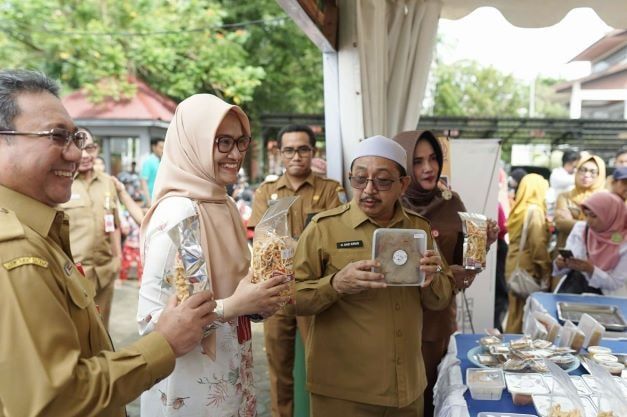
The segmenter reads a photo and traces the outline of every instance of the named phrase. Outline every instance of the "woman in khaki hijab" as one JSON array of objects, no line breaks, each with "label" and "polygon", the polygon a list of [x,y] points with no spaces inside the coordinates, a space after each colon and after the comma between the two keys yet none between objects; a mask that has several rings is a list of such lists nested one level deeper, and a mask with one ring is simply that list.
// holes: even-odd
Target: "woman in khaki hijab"
[{"label": "woman in khaki hijab", "polygon": [[162,310],[176,291],[176,263],[184,268],[186,278],[200,286],[205,281],[217,300],[216,313],[218,317],[199,346],[186,355],[177,359],[173,374],[144,393],[141,399],[141,415],[146,417],[235,415],[247,417],[256,415],[256,402],[252,378],[251,330],[248,314],[272,315],[286,300],[278,294],[288,288],[281,276],[259,284],[251,284],[250,257],[244,228],[233,200],[226,193],[226,185],[237,181],[237,175],[251,140],[248,118],[239,107],[230,105],[212,95],[201,94],[190,97],[179,104],[166,136],[164,152],[155,185],[155,202],[142,222],[142,250],[145,266],[140,292],[137,319],[142,334],[152,331]]}]

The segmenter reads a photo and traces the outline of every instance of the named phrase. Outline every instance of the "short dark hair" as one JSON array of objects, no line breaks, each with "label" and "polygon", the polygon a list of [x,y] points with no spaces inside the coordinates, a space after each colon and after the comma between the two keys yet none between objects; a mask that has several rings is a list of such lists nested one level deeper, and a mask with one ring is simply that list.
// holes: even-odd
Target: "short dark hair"
[{"label": "short dark hair", "polygon": [[163,142],[166,140],[163,138],[152,138],[150,142],[151,148],[156,146],[159,142]]},{"label": "short dark hair", "polygon": [[312,147],[315,147],[316,143],[316,139],[315,135],[313,131],[309,126],[305,125],[299,125],[293,124],[295,125],[288,125],[280,130],[277,136],[278,147],[281,148],[282,144],[282,138],[285,133],[298,132],[302,132],[308,134],[309,142]]},{"label": "short dark hair", "polygon": [[20,94],[27,93],[33,93],[48,92],[56,97],[59,97],[59,87],[57,83],[40,72],[19,69],[0,70],[0,129],[5,130],[14,130],[14,120],[20,113],[20,109],[17,103],[17,98]]},{"label": "short dark hair", "polygon": [[580,152],[573,149],[567,149],[563,152],[562,159],[562,166],[566,165],[567,163],[571,163],[576,161],[580,159]]}]

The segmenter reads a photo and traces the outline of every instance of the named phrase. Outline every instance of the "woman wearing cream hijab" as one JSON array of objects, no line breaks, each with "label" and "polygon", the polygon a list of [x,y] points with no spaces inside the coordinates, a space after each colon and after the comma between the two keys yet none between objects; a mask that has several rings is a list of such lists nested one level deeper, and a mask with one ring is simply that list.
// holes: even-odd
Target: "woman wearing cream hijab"
[{"label": "woman wearing cream hijab", "polygon": [[[506,262],[506,279],[507,281],[519,262],[520,268],[525,270],[539,282],[545,280],[547,285],[550,277],[551,263],[547,247],[549,234],[546,219],[546,205],[545,200],[549,185],[545,179],[537,174],[528,174],[522,178],[516,194],[516,198],[508,219],[508,229],[510,241]],[[505,329],[506,333],[521,333],[522,329],[523,308],[526,300],[515,295],[510,291],[508,295],[509,304],[506,325]],[[528,218],[527,235],[523,250],[521,252],[521,241],[526,216]]]},{"label": "woman wearing cream hijab", "polygon": [[603,160],[597,156],[591,155],[580,160],[575,170],[575,187],[573,190],[561,193],[557,198],[556,202],[555,219],[555,225],[558,232],[557,243],[557,248],[563,248],[567,238],[576,222],[586,220],[581,208],[581,203],[593,193],[604,189],[605,183],[605,164]]},{"label": "woman wearing cream hijab", "polygon": [[176,416],[234,416],[246,417],[256,415],[256,403],[252,378],[252,359],[250,323],[247,314],[272,315],[286,300],[278,294],[288,286],[283,283],[284,277],[278,277],[259,284],[251,284],[250,257],[244,228],[233,200],[226,193],[226,185],[237,181],[237,175],[250,142],[249,120],[239,107],[230,105],[212,95],[201,94],[190,97],[179,104],[166,136],[164,152],[155,185],[155,202],[141,224],[142,250],[145,266],[140,292],[137,318],[141,335],[152,331],[162,310],[175,292],[175,256],[181,253],[186,276],[207,280],[207,287],[212,290],[218,305],[215,311],[218,317],[199,346],[177,360],[173,374],[144,393],[141,399],[141,415],[145,417]]}]

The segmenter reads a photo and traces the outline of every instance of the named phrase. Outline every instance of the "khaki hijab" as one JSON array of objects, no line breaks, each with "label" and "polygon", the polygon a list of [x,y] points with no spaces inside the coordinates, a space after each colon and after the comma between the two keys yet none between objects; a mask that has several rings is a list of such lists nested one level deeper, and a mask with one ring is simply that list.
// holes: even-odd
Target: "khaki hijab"
[{"label": "khaki hijab", "polygon": [[516,195],[515,202],[512,208],[507,222],[507,226],[511,243],[517,241],[521,236],[528,209],[530,205],[536,205],[546,216],[546,205],[545,198],[550,184],[540,175],[532,173],[524,176],[520,182]]},{"label": "khaki hijab", "polygon": [[250,256],[246,240],[245,230],[238,211],[232,199],[227,195],[225,187],[217,182],[213,158],[214,154],[214,140],[216,131],[228,112],[233,112],[240,120],[244,134],[250,135],[250,126],[247,116],[239,107],[231,105],[212,95],[206,94],[198,94],[190,97],[179,104],[167,132],[163,154],[155,184],[155,202],[142,222],[141,235],[144,236],[152,214],[161,201],[171,196],[181,196],[194,200],[197,204],[200,223],[201,242],[207,262],[207,271],[215,299],[222,299],[232,295],[240,280],[246,276],[250,262]]},{"label": "khaki hijab", "polygon": [[579,205],[588,197],[595,192],[604,189],[605,185],[606,174],[605,163],[601,158],[595,155],[592,155],[586,158],[582,158],[576,166],[576,171],[584,164],[590,161],[594,162],[597,166],[599,172],[592,185],[588,188],[583,188],[577,185],[577,180],[575,180],[575,188],[568,193],[568,198]]}]

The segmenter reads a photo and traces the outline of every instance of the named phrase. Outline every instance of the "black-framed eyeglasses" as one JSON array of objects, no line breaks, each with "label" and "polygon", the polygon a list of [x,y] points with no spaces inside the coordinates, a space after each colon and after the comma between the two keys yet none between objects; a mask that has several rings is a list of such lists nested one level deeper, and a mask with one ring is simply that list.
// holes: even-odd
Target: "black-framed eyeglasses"
[{"label": "black-framed eyeglasses", "polygon": [[67,149],[70,143],[74,143],[79,150],[84,149],[87,138],[87,133],[79,130],[72,132],[65,129],[58,128],[54,128],[47,131],[30,132],[10,131],[0,131],[0,135],[21,136],[29,136],[44,137],[48,136],[51,140]]},{"label": "black-framed eyeglasses", "polygon": [[237,139],[227,135],[216,136],[215,143],[217,144],[219,152],[224,153],[230,153],[236,145],[239,152],[245,152],[249,147],[252,140],[250,136],[245,135],[238,138]]},{"label": "black-framed eyeglasses", "polygon": [[280,150],[281,154],[285,157],[289,159],[293,158],[297,152],[300,157],[305,157],[311,155],[313,151],[313,148],[309,146],[301,146],[297,148],[295,148],[287,147]]},{"label": "black-framed eyeglasses", "polygon": [[380,191],[385,191],[390,190],[394,182],[401,180],[399,179],[375,178],[371,179],[367,177],[363,176],[355,176],[349,175],[349,180],[352,187],[359,190],[364,190],[367,186],[368,182],[372,182],[374,187]]},{"label": "black-framed eyeglasses", "polygon": [[596,177],[599,173],[599,170],[594,168],[589,169],[587,168],[581,167],[579,168],[578,168],[577,172],[582,175],[585,175],[589,173],[592,177]]}]

